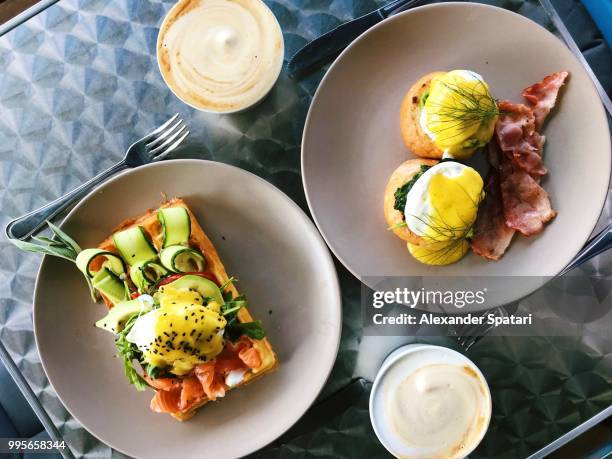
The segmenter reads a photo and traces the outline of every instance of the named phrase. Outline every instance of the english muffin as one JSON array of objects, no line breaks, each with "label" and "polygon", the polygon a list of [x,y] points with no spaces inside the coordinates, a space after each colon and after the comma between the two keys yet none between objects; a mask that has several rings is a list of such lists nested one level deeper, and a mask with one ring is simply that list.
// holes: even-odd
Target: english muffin
[{"label": "english muffin", "polygon": [[419,79],[409,90],[406,94],[402,102],[400,110],[400,129],[403,140],[406,146],[416,155],[425,158],[434,158],[438,159],[442,158],[443,154],[442,150],[435,146],[429,137],[423,130],[419,121],[422,104],[421,99],[424,94],[428,93],[432,79],[445,73],[446,72],[432,72]]},{"label": "english muffin", "polygon": [[405,222],[403,211],[395,209],[395,203],[396,199],[395,194],[398,189],[406,184],[417,174],[421,172],[421,166],[432,166],[438,163],[438,160],[426,159],[411,159],[402,163],[392,174],[386,186],[384,197],[384,213],[388,225],[396,236],[405,241],[418,245],[423,243],[423,239],[409,230],[407,226],[400,225]]}]

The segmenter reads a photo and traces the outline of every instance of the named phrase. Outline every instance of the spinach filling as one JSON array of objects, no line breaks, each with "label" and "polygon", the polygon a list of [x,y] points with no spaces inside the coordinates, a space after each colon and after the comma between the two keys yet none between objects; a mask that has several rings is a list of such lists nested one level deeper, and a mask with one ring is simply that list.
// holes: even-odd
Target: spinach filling
[{"label": "spinach filling", "polygon": [[404,210],[406,205],[407,194],[417,181],[426,171],[432,167],[427,165],[420,165],[420,171],[415,174],[407,183],[397,189],[394,194],[395,201],[394,204],[394,209],[398,210],[404,214]]}]

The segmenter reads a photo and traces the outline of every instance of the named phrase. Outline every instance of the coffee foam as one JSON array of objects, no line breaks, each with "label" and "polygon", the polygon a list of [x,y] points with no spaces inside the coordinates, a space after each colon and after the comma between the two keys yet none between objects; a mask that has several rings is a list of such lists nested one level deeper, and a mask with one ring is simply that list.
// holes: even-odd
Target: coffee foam
[{"label": "coffee foam", "polygon": [[283,36],[279,25],[271,10],[260,0],[180,0],[169,12],[161,27],[157,44],[158,63],[165,82],[178,97],[191,106],[205,111],[222,112],[240,111],[257,103],[269,92],[279,75],[282,65],[284,53]]},{"label": "coffee foam", "polygon": [[387,358],[381,369],[373,387],[370,402],[370,414],[375,431],[384,446],[397,457],[426,458],[458,458],[466,456],[478,445],[487,429],[491,414],[491,397],[486,381],[478,369],[467,357],[447,348],[425,345],[413,345],[400,348]]}]

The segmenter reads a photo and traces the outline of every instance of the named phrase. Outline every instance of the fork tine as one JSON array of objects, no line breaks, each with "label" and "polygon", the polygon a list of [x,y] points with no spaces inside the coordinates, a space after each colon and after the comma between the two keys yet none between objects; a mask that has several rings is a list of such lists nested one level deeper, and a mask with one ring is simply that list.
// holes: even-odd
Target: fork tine
[{"label": "fork tine", "polygon": [[177,112],[174,116],[173,116],[163,124],[143,137],[141,140],[146,141],[150,139],[166,129],[166,127],[170,125],[179,115]]},{"label": "fork tine", "polygon": [[168,127],[149,142],[145,145],[149,149],[153,149],[160,145],[166,138],[176,132],[176,130],[184,125],[183,120],[179,118],[177,122],[172,125]]},{"label": "fork tine", "polygon": [[189,131],[187,130],[182,136],[171,145],[167,147],[165,151],[154,158],[153,161],[157,161],[161,160],[165,157],[173,150],[189,135]]},{"label": "fork tine", "polygon": [[186,126],[183,125],[181,128],[174,133],[162,143],[154,148],[148,148],[149,155],[154,158],[158,154],[164,152],[167,146],[171,144],[185,129],[186,131]]}]

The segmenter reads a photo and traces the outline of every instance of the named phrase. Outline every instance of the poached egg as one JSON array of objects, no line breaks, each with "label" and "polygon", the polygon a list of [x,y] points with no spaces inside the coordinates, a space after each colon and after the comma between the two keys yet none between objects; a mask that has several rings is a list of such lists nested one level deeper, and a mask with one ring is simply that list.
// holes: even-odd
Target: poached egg
[{"label": "poached egg", "polygon": [[490,141],[493,135],[496,121],[499,113],[495,99],[491,95],[488,85],[479,74],[468,70],[453,70],[433,79],[430,86],[428,95],[424,98],[419,120],[422,129],[437,147],[444,152],[444,158],[466,159],[470,157],[476,149],[482,147]]},{"label": "poached egg", "polygon": [[226,322],[221,312],[221,305],[214,301],[206,302],[197,291],[179,290],[164,285],[156,294],[160,307],[140,316],[135,322],[126,339],[137,346],[142,351],[145,362],[155,367],[168,368],[172,374],[181,375],[188,373],[195,366],[213,359],[223,350],[224,344],[223,334]]},{"label": "poached egg", "polygon": [[415,234],[423,238],[423,243],[419,245],[408,243],[409,252],[418,260],[424,263],[434,265],[444,265],[459,261],[467,252],[470,246],[467,240],[471,235],[471,229],[477,217],[478,206],[484,196],[483,188],[484,184],[481,176],[475,169],[455,161],[443,161],[426,170],[417,180],[407,194],[404,212],[407,227]]}]

